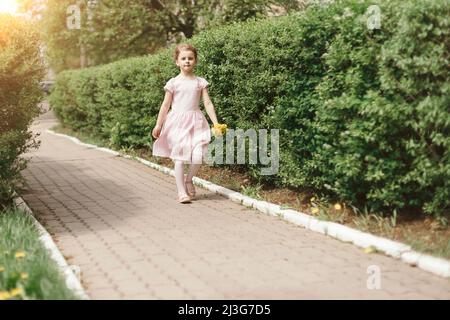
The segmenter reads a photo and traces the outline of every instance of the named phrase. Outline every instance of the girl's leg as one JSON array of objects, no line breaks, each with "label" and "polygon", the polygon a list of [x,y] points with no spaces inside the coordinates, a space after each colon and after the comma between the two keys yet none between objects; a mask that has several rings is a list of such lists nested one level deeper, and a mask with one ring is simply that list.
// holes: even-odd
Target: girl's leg
[{"label": "girl's leg", "polygon": [[176,184],[178,192],[178,196],[186,196],[187,194],[184,179],[184,166],[183,162],[178,160],[174,160],[174,167]]},{"label": "girl's leg", "polygon": [[192,181],[193,176],[195,176],[199,169],[201,165],[202,164],[190,164],[190,168],[188,173],[186,177],[186,190],[191,198],[194,198],[196,194],[196,191]]},{"label": "girl's leg", "polygon": [[199,170],[201,166],[201,164],[190,164],[189,171],[186,177],[186,181],[189,182],[191,182],[193,177],[196,175]]},{"label": "girl's leg", "polygon": [[203,155],[203,146],[201,145],[197,145],[194,149],[192,153],[193,154],[192,156],[193,160],[190,165],[188,175],[187,173],[186,181],[188,182],[192,182],[192,178],[196,175],[199,170],[202,163]]}]

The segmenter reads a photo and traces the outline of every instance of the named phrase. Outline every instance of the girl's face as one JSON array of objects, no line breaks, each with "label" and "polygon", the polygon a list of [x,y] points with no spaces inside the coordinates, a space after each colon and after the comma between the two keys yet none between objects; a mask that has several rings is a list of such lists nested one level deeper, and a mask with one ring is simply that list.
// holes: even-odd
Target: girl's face
[{"label": "girl's face", "polygon": [[193,69],[196,63],[195,56],[193,52],[189,50],[182,50],[179,54],[176,63],[177,66],[181,68],[179,69],[186,72],[192,72]]}]

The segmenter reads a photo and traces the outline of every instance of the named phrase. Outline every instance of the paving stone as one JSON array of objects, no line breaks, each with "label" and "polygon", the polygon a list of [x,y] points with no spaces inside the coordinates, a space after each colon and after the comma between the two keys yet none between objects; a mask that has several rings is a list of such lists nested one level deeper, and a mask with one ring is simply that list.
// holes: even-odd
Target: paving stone
[{"label": "paving stone", "polygon": [[[189,205],[180,205],[176,200],[174,178],[134,161],[118,157],[76,144],[67,139],[50,134],[44,131],[57,123],[50,112],[36,120],[31,130],[41,133],[41,147],[26,154],[32,159],[23,174],[25,181],[24,199],[54,236],[60,249],[69,260],[81,266],[82,282],[92,299],[351,299],[450,299],[450,281],[410,266],[398,260],[381,255],[366,255],[360,248],[299,227],[275,217],[262,214],[198,187],[199,198]],[[381,269],[382,290],[368,290],[367,285],[367,266],[376,265]]]}]

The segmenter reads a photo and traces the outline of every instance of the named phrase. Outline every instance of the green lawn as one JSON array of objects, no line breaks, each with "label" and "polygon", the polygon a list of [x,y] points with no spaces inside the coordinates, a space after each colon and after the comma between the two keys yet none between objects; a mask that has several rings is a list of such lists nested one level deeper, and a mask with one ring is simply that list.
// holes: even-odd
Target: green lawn
[{"label": "green lawn", "polygon": [[22,211],[15,209],[8,209],[0,212],[0,300],[17,299],[43,299],[56,300],[77,299],[73,292],[67,288],[56,264],[52,259],[40,240],[37,228],[34,224],[32,218]]}]

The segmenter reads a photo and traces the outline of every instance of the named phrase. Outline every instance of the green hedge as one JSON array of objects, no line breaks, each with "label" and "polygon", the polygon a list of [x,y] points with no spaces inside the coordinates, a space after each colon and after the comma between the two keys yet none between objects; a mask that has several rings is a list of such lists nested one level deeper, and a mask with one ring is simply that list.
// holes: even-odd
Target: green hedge
[{"label": "green hedge", "polygon": [[[371,34],[365,31],[364,24],[354,22],[358,15],[342,20],[339,24],[339,33],[330,44],[325,61],[328,70],[325,79],[317,89],[323,102],[318,109],[315,136],[320,141],[315,164],[322,168],[319,183],[327,185],[342,198],[371,204],[375,209],[394,208],[414,209],[423,208],[425,212],[438,214],[448,210],[450,195],[450,141],[449,137],[450,121],[450,101],[448,76],[450,72],[450,2],[445,1],[392,1],[386,6],[382,6],[383,30]],[[328,166],[335,170],[325,170]]]},{"label": "green hedge", "polygon": [[10,200],[14,187],[20,177],[20,171],[25,167],[25,161],[18,157],[29,148],[36,145],[33,135],[27,130],[32,120],[39,112],[37,105],[43,95],[39,83],[44,74],[44,68],[40,59],[39,46],[39,38],[34,26],[22,19],[0,14],[0,205],[4,204]]},{"label": "green hedge", "polygon": [[[204,32],[193,38],[191,42],[199,49],[200,57],[197,73],[210,81],[210,92],[220,120],[233,128],[280,128],[280,169],[277,175],[261,176],[259,165],[246,165],[245,169],[258,180],[281,186],[308,188],[334,196],[340,200],[377,211],[399,210],[406,212],[421,210],[438,216],[448,212],[450,195],[449,127],[449,82],[450,4],[446,1],[394,0],[381,3],[381,29],[368,30],[366,11],[372,1],[339,1],[327,6],[311,6],[305,11],[289,16],[229,26]],[[97,68],[60,73],[51,101],[62,122],[77,129],[102,136],[118,147],[152,148],[151,134],[162,100],[164,82],[178,73],[171,59],[173,48],[152,56],[125,60]]]}]

